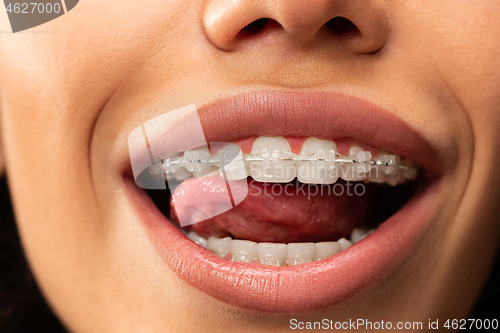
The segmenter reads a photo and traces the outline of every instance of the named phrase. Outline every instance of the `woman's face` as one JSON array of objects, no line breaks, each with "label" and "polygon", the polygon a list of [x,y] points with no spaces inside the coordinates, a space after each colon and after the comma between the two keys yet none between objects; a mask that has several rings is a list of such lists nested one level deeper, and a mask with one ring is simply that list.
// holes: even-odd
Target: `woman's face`
[{"label": "woman's face", "polygon": [[[29,262],[48,301],[68,327],[77,332],[199,331],[277,331],[290,329],[290,319],[346,321],[362,318],[372,321],[422,321],[425,328],[429,319],[466,318],[487,276],[500,236],[498,202],[500,130],[500,2],[494,0],[428,1],[283,1],[220,0],[158,1],[82,1],[70,13],[25,33],[0,35],[0,103],[2,149],[20,233]],[[326,123],[332,132],[323,139],[336,139],[339,135],[399,153],[421,166],[422,190],[399,218],[330,260],[272,270],[262,265],[225,262],[176,234],[132,180],[127,136],[139,125],[170,110],[193,104],[209,108],[203,119],[215,126],[213,137],[226,141],[261,135],[300,137],[314,136],[313,126]],[[325,110],[333,114],[351,109],[354,121],[349,122],[350,113],[338,116],[345,128],[328,118],[323,122],[311,101],[325,104]],[[263,17],[271,19],[262,30],[248,31],[245,26]],[[343,30],[329,21],[335,17],[345,17],[354,24]],[[291,124],[273,123],[275,110],[282,110]],[[247,125],[256,110],[261,110],[261,127]],[[9,30],[7,15],[2,13],[0,30]],[[227,117],[221,118],[214,109],[226,106]],[[312,110],[301,114],[303,126],[296,125],[300,109]],[[355,136],[365,128],[370,129],[362,140]],[[215,100],[227,101],[212,107]],[[274,129],[264,124],[266,117]]]}]

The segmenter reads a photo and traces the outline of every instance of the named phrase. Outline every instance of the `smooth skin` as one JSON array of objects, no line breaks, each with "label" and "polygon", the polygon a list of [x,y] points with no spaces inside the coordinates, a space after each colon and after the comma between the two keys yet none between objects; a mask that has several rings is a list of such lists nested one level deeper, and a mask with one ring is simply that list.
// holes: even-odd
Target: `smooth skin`
[{"label": "smooth skin", "polygon": [[[500,154],[500,2],[495,0],[429,0],[301,1],[297,0],[101,1],[81,1],[70,13],[25,33],[0,33],[0,99],[1,149],[23,245],[33,271],[49,303],[68,328],[75,332],[256,332],[289,331],[290,317],[305,321],[328,319],[336,321],[363,318],[374,321],[423,321],[467,318],[490,270],[499,239]],[[438,213],[432,216],[433,224],[410,261],[376,288],[334,308],[302,316],[257,314],[223,304],[177,278],[155,252],[129,201],[121,172],[130,161],[126,153],[128,133],[145,121],[168,110],[251,90],[336,91],[365,98],[399,116],[432,142],[446,157]],[[323,25],[336,15],[346,17],[359,28],[357,32],[336,37]],[[248,24],[264,16],[275,21],[255,36],[238,33]],[[0,31],[10,31],[6,12],[0,9]]]}]

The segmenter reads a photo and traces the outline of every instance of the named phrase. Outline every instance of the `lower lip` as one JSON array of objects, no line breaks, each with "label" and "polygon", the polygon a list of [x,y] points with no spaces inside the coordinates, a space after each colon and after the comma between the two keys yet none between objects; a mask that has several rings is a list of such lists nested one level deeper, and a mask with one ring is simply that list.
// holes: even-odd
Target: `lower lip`
[{"label": "lower lip", "polygon": [[182,279],[203,292],[223,302],[241,309],[272,313],[305,313],[337,305],[365,292],[375,285],[392,272],[396,271],[411,254],[428,228],[431,221],[430,217],[438,195],[439,181],[434,181],[428,184],[420,191],[399,211],[378,227],[376,231],[363,240],[336,255],[320,261],[295,266],[279,267],[239,263],[222,259],[186,238],[170,221],[163,216],[143,190],[138,188],[130,178],[126,181],[132,204],[141,217],[142,223],[156,251],[170,268]]}]

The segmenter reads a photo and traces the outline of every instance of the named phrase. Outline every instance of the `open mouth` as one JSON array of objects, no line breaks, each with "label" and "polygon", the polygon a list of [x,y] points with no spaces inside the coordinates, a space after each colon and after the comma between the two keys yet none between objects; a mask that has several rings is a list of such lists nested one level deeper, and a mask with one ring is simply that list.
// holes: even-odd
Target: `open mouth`
[{"label": "open mouth", "polygon": [[[131,184],[134,202],[153,243],[168,265],[190,284],[221,301],[245,309],[279,313],[304,312],[335,305],[374,286],[408,259],[430,222],[440,177],[440,159],[430,145],[403,121],[363,100],[326,93],[303,94],[259,92],[215,102],[198,110],[207,145],[160,157],[161,173],[171,191],[143,190]],[[237,145],[239,154],[229,156],[223,145],[217,146],[209,142],[223,142]],[[230,197],[231,209],[218,210],[226,199]]]},{"label": "open mouth", "polygon": [[[216,153],[208,146],[182,152],[162,160],[162,172],[170,187],[170,192],[147,191],[149,196],[164,215],[177,225],[186,224],[185,228],[178,228],[191,240],[222,258],[233,261],[278,266],[290,266],[324,259],[346,249],[375,231],[378,226],[406,203],[414,192],[418,168],[404,158],[347,140],[322,140],[315,138],[251,137],[233,141],[243,153],[240,157],[242,163],[235,163],[225,174],[220,166],[228,154],[228,149],[219,149]],[[246,196],[233,208],[221,214],[213,214],[227,197],[238,191],[240,186],[246,187]],[[237,186],[228,187],[226,181],[244,180]],[[204,214],[202,221],[193,221],[192,216]],[[207,193],[217,193],[217,197],[208,199],[203,195]]]}]

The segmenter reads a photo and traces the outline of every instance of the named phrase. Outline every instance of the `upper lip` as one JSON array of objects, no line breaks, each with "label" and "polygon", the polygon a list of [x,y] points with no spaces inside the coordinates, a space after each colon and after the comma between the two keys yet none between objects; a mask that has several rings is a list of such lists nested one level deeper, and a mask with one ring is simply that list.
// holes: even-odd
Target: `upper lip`
[{"label": "upper lip", "polygon": [[[196,107],[206,142],[226,142],[251,136],[299,136],[333,140],[339,138],[348,138],[409,159],[424,169],[427,175],[434,175],[442,172],[444,163],[434,147],[419,133],[408,124],[392,113],[364,99],[337,93],[317,92],[298,93],[294,92],[262,91],[255,91],[213,101]],[[166,129],[162,134],[155,133],[155,137],[148,137],[150,145],[165,146],[170,139],[164,138],[171,136]],[[154,156],[156,161],[167,156]],[[149,159],[147,152],[143,152],[143,158]],[[155,130],[162,127],[161,123],[155,125]]]},{"label": "upper lip", "polygon": [[197,108],[204,134],[207,142],[225,142],[254,135],[267,136],[309,136],[324,139],[348,138],[396,154],[406,157],[425,169],[429,173],[441,173],[443,166],[443,160],[429,142],[419,133],[408,124],[392,113],[364,99],[337,93],[317,92],[300,93],[290,92],[256,91],[222,99],[202,105]]},{"label": "upper lip", "polygon": [[[248,265],[226,261],[210,254],[187,239],[170,223],[162,223],[167,219],[143,196],[133,196],[132,200],[152,241],[169,266],[190,283],[207,293],[230,304],[250,309],[275,312],[302,312],[333,305],[350,298],[384,278],[390,271],[394,272],[411,253],[429,225],[438,187],[426,186],[373,234],[363,241],[331,258],[305,265],[278,268]],[[197,110],[207,142],[225,142],[254,135],[313,136],[324,139],[349,138],[406,157],[425,169],[427,174],[442,173],[443,161],[431,144],[409,125],[393,114],[363,99],[334,93],[312,92],[308,93],[259,91],[222,99],[199,106]],[[338,284],[331,285],[331,279],[337,279]],[[433,180],[429,185],[440,183]]]}]

